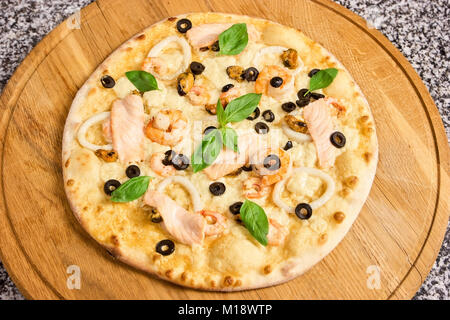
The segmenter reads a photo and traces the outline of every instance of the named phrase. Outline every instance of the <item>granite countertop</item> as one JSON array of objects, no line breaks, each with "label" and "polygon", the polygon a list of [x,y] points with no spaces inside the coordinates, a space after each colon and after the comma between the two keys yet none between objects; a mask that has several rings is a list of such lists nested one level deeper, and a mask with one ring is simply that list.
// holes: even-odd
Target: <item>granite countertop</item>
[{"label": "granite countertop", "polygon": [[[423,80],[435,102],[441,114],[448,137],[450,136],[450,87],[449,74],[450,48],[449,44],[450,26],[450,2],[446,0],[426,1],[422,0],[334,0],[365,18],[371,25],[381,31],[404,54]],[[15,0],[1,0],[0,5],[0,92],[16,68],[29,52],[44,36],[72,13],[92,2],[92,0],[74,0],[70,1],[62,0],[33,0],[29,1]],[[443,245],[436,261],[430,273],[413,299],[450,299],[450,226],[448,226]],[[11,280],[0,261],[0,299],[24,299],[19,291]]]}]

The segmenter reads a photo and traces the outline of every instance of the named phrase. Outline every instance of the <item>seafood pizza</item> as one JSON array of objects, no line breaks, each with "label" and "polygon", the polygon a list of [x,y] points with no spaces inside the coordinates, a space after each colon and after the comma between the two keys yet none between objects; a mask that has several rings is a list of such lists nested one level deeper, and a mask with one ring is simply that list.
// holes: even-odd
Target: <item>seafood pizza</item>
[{"label": "seafood pizza", "polygon": [[378,148],[373,118],[366,99],[346,69],[332,54],[297,30],[267,20],[221,13],[195,13],[166,19],[148,28],[122,45],[101,64],[78,92],[69,111],[64,130],[62,159],[65,189],[73,212],[85,230],[117,259],[167,280],[185,286],[210,290],[229,291],[269,286],[295,278],[318,262],[336,246],[351,227],[367,197],[376,171]]}]

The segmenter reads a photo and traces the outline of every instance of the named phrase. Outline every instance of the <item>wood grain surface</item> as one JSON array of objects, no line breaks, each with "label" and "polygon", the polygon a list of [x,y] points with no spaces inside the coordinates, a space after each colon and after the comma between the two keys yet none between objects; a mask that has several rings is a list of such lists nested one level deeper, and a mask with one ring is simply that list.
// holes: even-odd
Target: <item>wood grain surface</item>
[{"label": "wood grain surface", "polygon": [[[423,83],[407,61],[387,39],[374,29],[369,29],[363,19],[338,5],[326,0],[303,1],[197,0],[188,1],[100,0],[81,10],[81,29],[70,29],[71,23],[64,22],[40,42],[19,67],[1,96],[0,148],[1,152],[0,217],[0,247],[2,260],[13,280],[26,298],[39,299],[353,299],[408,299],[412,297],[427,275],[439,251],[449,216],[449,149],[440,116]],[[283,285],[264,289],[232,293],[206,292],[183,288],[152,277],[116,261],[81,229],[70,210],[63,190],[61,162],[61,142],[64,124],[73,97],[94,69],[120,44],[147,26],[170,16],[197,11],[212,11],[242,14],[269,19],[299,29],[331,51],[347,68],[361,87],[368,100],[375,118],[380,150],[377,173],[369,198],[350,232],[334,251],[304,275]],[[81,268],[81,289],[72,291],[67,286],[67,267],[75,264]],[[371,266],[377,266],[381,273],[380,289],[372,289],[367,284]]]}]

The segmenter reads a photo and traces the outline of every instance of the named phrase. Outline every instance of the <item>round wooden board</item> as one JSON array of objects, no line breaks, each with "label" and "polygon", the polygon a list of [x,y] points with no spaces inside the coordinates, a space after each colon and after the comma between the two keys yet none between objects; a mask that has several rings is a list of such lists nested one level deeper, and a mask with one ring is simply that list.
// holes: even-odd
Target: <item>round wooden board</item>
[{"label": "round wooden board", "polygon": [[[300,0],[260,2],[245,0],[224,1],[218,0],[170,1],[122,0],[99,0],[81,10],[81,29],[71,29],[72,23],[62,23],[33,50],[14,74],[1,97],[1,176],[0,239],[1,257],[10,275],[25,297],[36,299],[349,299],[408,299],[412,297],[427,275],[438,253],[448,221],[449,205],[449,149],[440,116],[423,83],[406,60],[383,35],[373,29],[369,29],[363,19],[338,5],[326,0],[304,1]],[[82,230],[70,210],[63,190],[61,162],[61,142],[64,123],[74,95],[97,66],[120,44],[147,26],[166,17],[195,11],[213,11],[234,13],[266,18],[301,30],[331,51],[348,69],[362,89],[370,104],[375,118],[380,148],[380,158],[376,177],[369,197],[360,215],[349,233],[337,248],[323,260],[302,276],[285,284],[264,289],[232,293],[205,292],[179,287],[154,278],[115,260]],[[67,286],[67,267],[75,264],[81,268],[81,289],[70,290]],[[372,270],[370,266],[378,266],[382,281],[378,290],[366,285]]]}]

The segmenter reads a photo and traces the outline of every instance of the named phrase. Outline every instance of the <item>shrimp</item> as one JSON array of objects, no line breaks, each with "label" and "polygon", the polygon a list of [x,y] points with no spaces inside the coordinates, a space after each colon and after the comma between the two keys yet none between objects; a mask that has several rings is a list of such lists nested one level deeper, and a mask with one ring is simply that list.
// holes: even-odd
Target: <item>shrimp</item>
[{"label": "shrimp", "polygon": [[232,100],[241,96],[245,93],[244,92],[242,88],[238,88],[234,87],[223,93],[222,92],[219,98],[222,105],[225,108],[228,103]]},{"label": "shrimp", "polygon": [[173,166],[169,165],[168,166],[164,165],[162,161],[165,157],[165,154],[161,152],[157,153],[155,153],[151,156],[150,161],[150,166],[153,171],[159,175],[163,177],[165,177],[173,175],[176,173],[176,169]]},{"label": "shrimp", "polygon": [[205,233],[206,236],[212,236],[221,234],[225,229],[227,225],[226,222],[227,221],[226,217],[219,213],[207,210],[202,210],[198,212],[196,213],[198,213],[205,217],[206,220]]},{"label": "shrimp", "polygon": [[[294,83],[292,75],[286,70],[281,67],[274,65],[264,66],[255,82],[255,93],[261,93],[266,94],[276,99],[282,99],[294,89]],[[280,87],[276,88],[270,85],[270,82],[273,77],[278,77],[282,78],[283,82]]]},{"label": "shrimp", "polygon": [[[252,156],[252,162],[254,165],[254,169],[261,177],[261,182],[262,186],[269,186],[281,181],[288,172],[290,168],[290,154],[281,149],[275,150],[268,148],[261,150]],[[267,163],[264,163],[267,157],[271,155],[273,159],[268,161]],[[277,156],[279,160],[279,164],[278,162],[276,158]]]},{"label": "shrimp", "polygon": [[330,106],[334,107],[334,109],[331,109],[331,114],[336,116],[339,118],[343,117],[347,111],[345,106],[342,105],[338,100],[334,98],[327,97],[323,99],[327,102],[327,104]]},{"label": "shrimp", "polygon": [[243,188],[244,196],[249,199],[255,199],[264,197],[269,195],[271,191],[271,187],[266,185],[263,185],[262,180],[260,177],[250,177],[250,178],[244,181]]},{"label": "shrimp", "polygon": [[179,143],[183,139],[185,131],[187,127],[187,119],[183,116],[182,111],[173,109],[165,109],[158,112],[147,125],[145,128],[145,135],[151,140],[162,145],[173,146]]},{"label": "shrimp", "polygon": [[270,245],[277,246],[282,244],[282,242],[283,244],[288,233],[288,231],[286,227],[278,223],[275,219],[269,218],[269,231],[267,237],[269,246]]},{"label": "shrimp", "polygon": [[202,85],[194,85],[191,89],[187,94],[187,97],[193,105],[207,105],[210,99],[210,95],[206,87]]},{"label": "shrimp", "polygon": [[151,73],[155,73],[160,76],[165,75],[169,72],[166,65],[161,58],[155,57],[146,57],[141,67],[142,70]]}]

